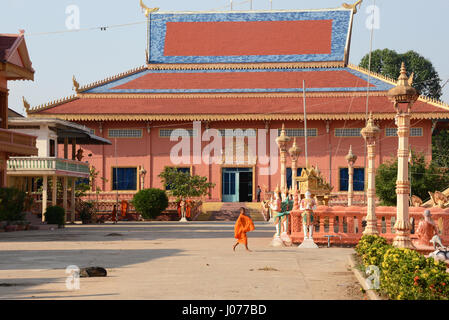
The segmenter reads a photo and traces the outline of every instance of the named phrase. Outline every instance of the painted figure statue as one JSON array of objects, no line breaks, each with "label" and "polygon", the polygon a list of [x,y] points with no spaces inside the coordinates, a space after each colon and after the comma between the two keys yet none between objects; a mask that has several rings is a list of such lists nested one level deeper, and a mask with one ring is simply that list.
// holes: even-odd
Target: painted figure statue
[{"label": "painted figure statue", "polygon": [[274,199],[271,199],[270,204],[270,208],[272,211],[276,227],[276,232],[275,236],[276,238],[280,238],[280,231],[281,233],[280,226],[280,221],[278,217],[279,217],[282,212],[282,204],[281,195],[278,188],[277,187],[274,193]]},{"label": "painted figure statue", "polygon": [[438,229],[435,223],[431,217],[431,215],[430,210],[425,210],[423,214],[424,218],[419,224],[416,233],[418,237],[417,245],[418,244],[419,245],[425,246],[429,246],[431,242],[435,235],[438,236]]},{"label": "painted figure statue", "polygon": [[315,201],[312,197],[312,196],[309,190],[305,194],[305,198],[300,201],[300,210],[304,213],[302,213],[304,237],[304,241],[308,239],[313,240],[313,230],[314,214],[314,210],[316,210],[317,206]]}]

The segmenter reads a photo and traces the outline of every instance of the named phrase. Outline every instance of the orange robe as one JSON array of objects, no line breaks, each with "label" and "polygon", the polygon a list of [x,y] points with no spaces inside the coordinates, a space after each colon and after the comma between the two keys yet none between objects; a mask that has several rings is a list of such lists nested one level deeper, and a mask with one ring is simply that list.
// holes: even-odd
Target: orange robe
[{"label": "orange robe", "polygon": [[121,205],[121,212],[122,218],[125,218],[128,210],[128,202],[126,200],[122,200]]},{"label": "orange robe", "polygon": [[242,244],[247,244],[247,238],[246,233],[252,231],[256,228],[255,227],[251,218],[243,214],[240,214],[240,215],[236,222],[234,230],[235,232],[235,238],[239,240],[237,241]]},{"label": "orange robe", "polygon": [[191,212],[192,202],[191,200],[187,200],[186,203],[186,218],[190,218],[191,216]]}]

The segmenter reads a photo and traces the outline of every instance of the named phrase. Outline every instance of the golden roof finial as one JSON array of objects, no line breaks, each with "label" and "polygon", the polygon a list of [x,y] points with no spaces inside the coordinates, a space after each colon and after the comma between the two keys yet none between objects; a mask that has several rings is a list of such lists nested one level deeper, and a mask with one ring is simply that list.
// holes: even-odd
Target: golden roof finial
[{"label": "golden roof finial", "polygon": [[73,84],[73,88],[74,88],[76,93],[80,92],[79,91],[80,85],[77,81],[74,75],[73,74],[72,80]]},{"label": "golden roof finial", "polygon": [[140,5],[142,9],[143,10],[146,17],[148,18],[150,14],[159,10],[159,8],[158,7],[154,8],[150,8],[146,6],[143,2],[143,0],[140,0]]},{"label": "golden roof finial", "polygon": [[30,105],[26,99],[24,98],[26,97],[22,97],[23,99],[24,108],[27,114],[28,114],[28,113],[30,109]]},{"label": "golden roof finial", "polygon": [[358,11],[357,7],[359,7],[360,8],[362,4],[363,0],[358,0],[357,2],[351,5],[352,4],[343,3],[342,6],[347,9],[351,9],[353,10],[353,14],[356,14]]}]

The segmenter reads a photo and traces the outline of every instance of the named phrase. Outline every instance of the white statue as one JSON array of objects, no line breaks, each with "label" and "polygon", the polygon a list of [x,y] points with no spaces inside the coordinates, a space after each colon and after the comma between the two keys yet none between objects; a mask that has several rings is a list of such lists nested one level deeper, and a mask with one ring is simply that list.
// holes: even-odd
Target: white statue
[{"label": "white statue", "polygon": [[300,200],[300,210],[304,212],[302,214],[303,222],[304,240],[309,240],[307,239],[313,240],[313,231],[314,213],[312,213],[316,210],[317,206],[315,200],[313,199],[310,191],[305,192],[305,199]]}]

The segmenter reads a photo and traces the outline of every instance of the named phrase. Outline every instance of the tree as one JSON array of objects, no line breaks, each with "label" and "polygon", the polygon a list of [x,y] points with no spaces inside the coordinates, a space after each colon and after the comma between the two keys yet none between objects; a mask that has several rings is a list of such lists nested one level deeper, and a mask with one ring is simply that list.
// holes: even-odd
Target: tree
[{"label": "tree", "polygon": [[168,206],[168,198],[165,191],[154,188],[142,190],[135,194],[131,202],[135,208],[143,217],[148,219],[155,218],[163,212]]},{"label": "tree", "polygon": [[[427,163],[423,154],[416,154],[412,152],[412,163],[410,167],[411,183],[412,194],[417,196],[424,200],[429,198],[428,191],[434,192],[435,190],[442,191],[449,187],[449,182],[448,169],[439,167],[432,162]],[[396,182],[397,178],[398,162],[396,157],[396,159],[380,165],[377,170],[376,177],[376,194],[381,201],[382,205],[391,206],[395,206],[397,202],[396,191]]]},{"label": "tree", "polygon": [[449,168],[449,130],[441,130],[440,132],[432,137],[432,157],[433,161],[437,166],[442,167]]},{"label": "tree", "polygon": [[159,175],[165,187],[170,189],[169,191],[171,195],[178,198],[178,199],[183,198],[200,197],[205,196],[210,194],[209,190],[215,186],[215,184],[207,182],[207,177],[202,177],[197,175],[191,176],[189,173],[180,171],[177,168],[165,167],[164,171]]},{"label": "tree", "polygon": [[[405,62],[408,74],[414,73],[414,83],[413,85],[422,95],[433,98],[438,99],[442,96],[441,80],[432,63],[421,55],[414,51],[410,51],[400,54],[393,50],[387,49],[379,50],[372,51],[371,64],[371,71],[378,73],[390,78],[397,79],[400,73],[401,63]],[[359,65],[365,69],[369,69],[369,53],[362,58],[362,59]]]}]

